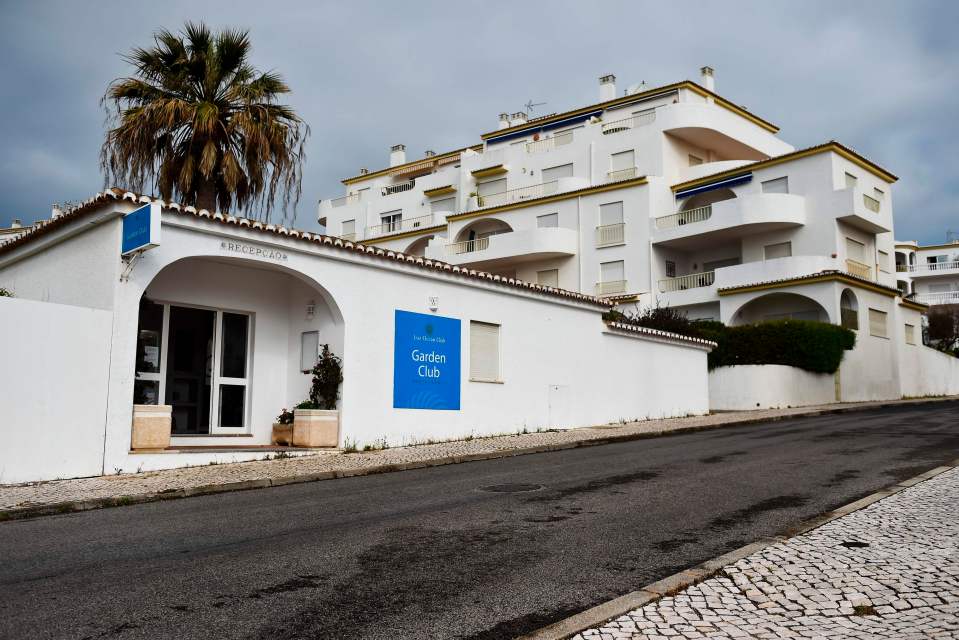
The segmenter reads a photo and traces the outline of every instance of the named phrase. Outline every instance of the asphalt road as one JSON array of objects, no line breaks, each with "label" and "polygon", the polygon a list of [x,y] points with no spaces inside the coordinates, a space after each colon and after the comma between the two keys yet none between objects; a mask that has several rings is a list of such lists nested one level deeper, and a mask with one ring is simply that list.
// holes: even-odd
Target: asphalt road
[{"label": "asphalt road", "polygon": [[933,467],[959,456],[959,403],[948,403],[783,421],[505,459],[150,504],[0,524],[0,638],[510,638],[639,587]]}]

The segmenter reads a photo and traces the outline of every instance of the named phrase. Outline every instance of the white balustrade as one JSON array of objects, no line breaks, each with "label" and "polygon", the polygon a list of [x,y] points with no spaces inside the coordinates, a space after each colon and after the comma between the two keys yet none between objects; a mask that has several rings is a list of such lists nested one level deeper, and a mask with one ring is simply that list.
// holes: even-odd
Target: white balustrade
[{"label": "white balustrade", "polygon": [[712,209],[711,204],[703,207],[699,207],[694,209],[656,218],[655,225],[657,229],[668,229],[691,223],[701,222],[710,219],[712,214]]},{"label": "white balustrade", "polygon": [[677,277],[662,279],[658,282],[660,292],[670,292],[712,286],[715,281],[715,271],[706,271],[708,272],[695,273]]}]

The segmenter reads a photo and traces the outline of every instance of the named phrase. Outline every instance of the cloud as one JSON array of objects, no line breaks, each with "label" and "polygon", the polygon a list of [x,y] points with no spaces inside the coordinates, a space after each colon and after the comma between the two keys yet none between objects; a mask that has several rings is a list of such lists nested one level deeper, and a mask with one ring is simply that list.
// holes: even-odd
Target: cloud
[{"label": "cloud", "polygon": [[948,2],[597,2],[514,3],[497,0],[485,2],[329,3],[194,2],[134,3],[111,0],[90,4],[65,1],[2,5],[0,55],[5,61],[0,108],[0,225],[15,217],[31,219],[45,215],[52,200],[84,199],[103,186],[96,160],[103,133],[103,114],[97,101],[110,80],[127,72],[118,54],[150,43],[151,32],[161,27],[177,29],[188,19],[251,29],[256,66],[279,70],[295,90],[289,101],[312,126],[297,226],[315,228],[316,201],[343,193],[339,179],[356,173],[360,167],[383,168],[391,144],[405,143],[412,157],[429,148],[441,151],[476,143],[480,133],[494,128],[499,111],[519,111],[528,100],[546,101],[542,114],[595,101],[597,76],[614,72],[624,85],[644,80],[651,86],[694,76],[705,63],[717,68],[717,90],[724,96],[781,126],[783,138],[798,147],[838,138],[902,177],[893,190],[897,237],[940,242],[947,228],[959,229],[959,182],[952,167],[959,136],[953,117],[959,112],[959,47],[951,29],[959,17],[959,4]]}]

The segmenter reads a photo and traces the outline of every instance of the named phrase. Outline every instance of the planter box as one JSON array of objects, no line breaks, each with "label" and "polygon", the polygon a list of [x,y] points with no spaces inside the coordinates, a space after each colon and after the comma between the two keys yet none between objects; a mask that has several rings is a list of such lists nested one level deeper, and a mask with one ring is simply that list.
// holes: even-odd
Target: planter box
[{"label": "planter box", "polygon": [[271,443],[275,445],[291,446],[293,443],[293,423],[288,424],[274,423],[272,427],[272,432]]},{"label": "planter box", "polygon": [[304,447],[337,447],[339,443],[339,410],[295,409],[292,438],[293,446]]},{"label": "planter box", "polygon": [[131,450],[162,450],[169,447],[171,435],[171,419],[172,405],[133,405],[133,412],[131,446]]}]

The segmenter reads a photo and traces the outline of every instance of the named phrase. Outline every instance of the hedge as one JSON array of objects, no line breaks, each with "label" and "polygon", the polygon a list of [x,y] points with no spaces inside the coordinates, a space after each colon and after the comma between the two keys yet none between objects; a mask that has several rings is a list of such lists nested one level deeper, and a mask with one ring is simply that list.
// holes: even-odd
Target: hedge
[{"label": "hedge", "polygon": [[708,355],[708,366],[710,370],[723,366],[775,364],[792,366],[816,373],[834,373],[839,367],[845,350],[853,349],[856,337],[853,331],[839,326],[820,322],[797,320],[781,320],[749,325],[728,327],[718,322],[692,322],[693,329],[697,336],[717,342],[718,346]]}]

